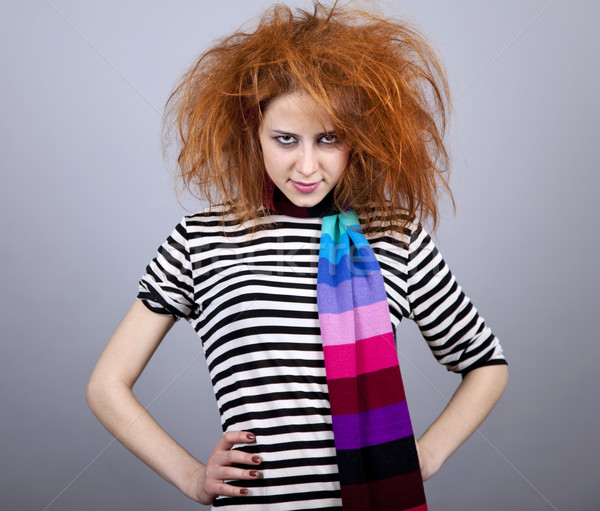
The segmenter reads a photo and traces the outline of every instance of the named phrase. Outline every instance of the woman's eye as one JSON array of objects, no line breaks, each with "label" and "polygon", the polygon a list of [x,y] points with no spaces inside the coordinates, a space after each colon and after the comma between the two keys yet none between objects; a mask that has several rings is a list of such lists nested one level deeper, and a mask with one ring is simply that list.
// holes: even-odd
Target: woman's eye
[{"label": "woman's eye", "polygon": [[276,137],[276,140],[283,145],[290,145],[294,143],[296,138],[290,135],[282,135]]},{"label": "woman's eye", "polygon": [[326,136],[325,136],[321,139],[321,143],[327,144],[328,145],[334,145],[338,143],[338,139],[336,135],[334,134],[330,134]]}]

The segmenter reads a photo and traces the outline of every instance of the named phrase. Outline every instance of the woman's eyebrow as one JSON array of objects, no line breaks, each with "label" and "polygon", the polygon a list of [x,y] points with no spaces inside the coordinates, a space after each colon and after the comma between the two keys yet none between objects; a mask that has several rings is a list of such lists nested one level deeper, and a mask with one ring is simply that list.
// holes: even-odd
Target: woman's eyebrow
[{"label": "woman's eyebrow", "polygon": [[285,130],[279,129],[268,128],[270,132],[276,133],[290,135],[296,136],[293,132]]}]

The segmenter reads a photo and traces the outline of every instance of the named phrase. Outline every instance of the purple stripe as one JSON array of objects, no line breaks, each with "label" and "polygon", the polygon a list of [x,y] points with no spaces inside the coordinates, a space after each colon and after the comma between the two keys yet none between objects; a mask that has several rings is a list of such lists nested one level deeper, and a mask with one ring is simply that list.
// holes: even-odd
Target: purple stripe
[{"label": "purple stripe", "polygon": [[347,415],[332,415],[335,445],[337,450],[356,449],[383,443],[407,437],[413,434],[406,400],[402,402],[368,411]]},{"label": "purple stripe", "polygon": [[356,278],[342,282],[336,288],[324,283],[318,283],[317,288],[317,292],[318,310],[319,314],[328,313],[338,314],[352,309],[382,301],[388,301],[383,283],[381,273],[373,273],[367,277]]}]

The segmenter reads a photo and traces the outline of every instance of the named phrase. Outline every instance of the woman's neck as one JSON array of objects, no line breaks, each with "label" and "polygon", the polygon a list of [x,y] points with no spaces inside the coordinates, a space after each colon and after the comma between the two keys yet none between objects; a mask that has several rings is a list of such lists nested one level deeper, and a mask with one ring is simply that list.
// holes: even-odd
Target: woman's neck
[{"label": "woman's neck", "polygon": [[302,207],[294,204],[277,188],[275,188],[271,204],[269,207],[273,212],[294,217],[307,218],[322,217],[340,212],[335,206],[334,199],[334,190],[331,190],[328,195],[323,198],[323,200],[314,206],[308,207]]}]

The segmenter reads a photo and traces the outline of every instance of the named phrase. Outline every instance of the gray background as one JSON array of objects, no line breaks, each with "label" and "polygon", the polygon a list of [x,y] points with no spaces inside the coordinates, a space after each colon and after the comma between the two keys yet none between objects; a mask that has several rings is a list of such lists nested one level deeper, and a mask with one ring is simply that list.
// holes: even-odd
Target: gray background
[{"label": "gray background", "polygon": [[[155,250],[185,212],[175,198],[171,175],[162,159],[159,137],[162,107],[180,73],[211,40],[229,32],[271,3],[264,1],[96,1],[54,0],[1,2],[0,11],[0,135],[2,178],[0,189],[2,259],[1,276],[2,351],[0,361],[0,508],[8,510],[151,510],[200,508],[158,477],[111,438],[85,405],[85,385],[103,346],[135,297],[138,279]],[[598,65],[600,6],[594,0],[427,1],[407,0],[381,4],[386,13],[407,15],[427,32],[445,58],[456,103],[449,140],[455,166],[452,181],[458,205],[456,217],[449,208],[435,238],[459,281],[502,341],[510,363],[510,381],[504,397],[487,422],[426,486],[431,510],[595,510],[598,499],[598,335],[595,328],[598,284],[598,132],[600,79]],[[205,459],[221,433],[199,341],[184,321],[164,341],[135,388],[140,399],[171,434],[200,459]],[[436,364],[414,326],[406,326],[402,343],[402,364],[416,430],[420,434],[442,408],[459,380]],[[180,202],[191,211],[201,206],[185,196]]]}]

